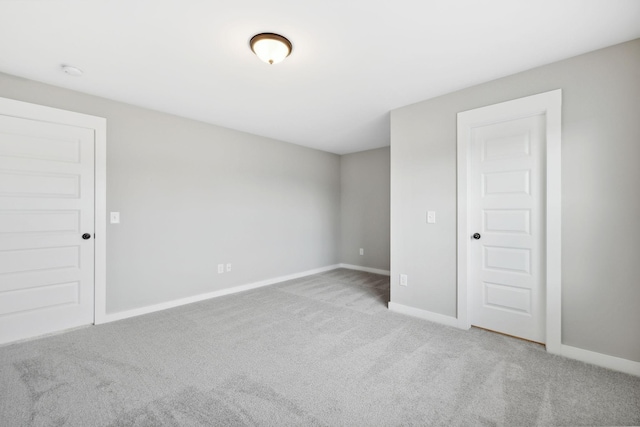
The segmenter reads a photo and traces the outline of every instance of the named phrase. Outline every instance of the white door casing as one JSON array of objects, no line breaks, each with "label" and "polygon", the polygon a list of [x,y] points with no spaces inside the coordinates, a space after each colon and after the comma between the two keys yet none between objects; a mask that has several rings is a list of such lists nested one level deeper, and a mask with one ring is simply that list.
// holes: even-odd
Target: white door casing
[{"label": "white door casing", "polygon": [[[106,120],[96,117],[0,98],[0,344],[98,322],[104,318],[105,271],[105,166]],[[90,234],[89,240],[81,238],[84,233]]]},{"label": "white door casing", "polygon": [[[505,316],[512,319],[506,330],[484,325],[479,326],[546,343],[548,351],[557,352],[561,344],[560,291],[560,152],[561,129],[561,89],[460,113],[458,117],[458,326],[467,330],[478,315],[481,322],[504,322]],[[532,156],[522,154],[527,148],[519,128],[531,126],[541,129],[538,151],[540,155],[541,175],[537,178],[524,171],[531,168]],[[509,193],[528,191],[533,194],[536,186],[540,186],[539,217],[529,212],[532,199],[525,194],[505,196]],[[521,321],[529,316],[529,312],[543,316],[542,321],[534,326]],[[536,268],[543,272],[537,283],[528,272]],[[474,282],[478,284],[478,303],[474,305]],[[532,336],[522,336],[522,327],[534,331]],[[477,232],[483,234],[481,226],[485,231],[479,241],[470,237]],[[533,238],[536,228],[541,232],[537,239]],[[479,166],[474,173],[474,155]],[[476,193],[488,195],[474,199]],[[537,285],[541,292],[534,290]]]}]

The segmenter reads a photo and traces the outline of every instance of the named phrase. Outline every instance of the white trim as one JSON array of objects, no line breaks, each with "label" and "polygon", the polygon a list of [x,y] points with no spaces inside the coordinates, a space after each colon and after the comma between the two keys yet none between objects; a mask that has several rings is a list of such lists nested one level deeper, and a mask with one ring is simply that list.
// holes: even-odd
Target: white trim
[{"label": "white trim", "polygon": [[106,315],[106,257],[107,223],[106,189],[107,171],[106,161],[107,157],[107,126],[106,119],[102,119],[102,122],[96,123],[95,130],[95,193],[95,242],[94,265],[94,324],[98,324],[103,323]]},{"label": "white trim", "polygon": [[0,110],[4,115],[59,124],[65,124],[94,130],[95,140],[95,183],[94,204],[95,214],[94,232],[96,236],[94,250],[94,323],[101,323],[105,313],[106,305],[106,170],[106,119],[100,117],[39,105],[6,98],[0,98]]},{"label": "white trim", "polygon": [[640,376],[640,362],[637,362],[617,357],[591,351],[562,344],[555,349],[557,351],[551,351],[547,346],[547,350],[551,353],[588,363],[628,374],[638,376]]},{"label": "white trim", "polygon": [[472,128],[494,122],[498,116],[501,121],[545,113],[546,119],[546,231],[545,247],[546,261],[546,345],[549,352],[557,352],[561,344],[561,199],[561,110],[562,90],[558,89],[552,91],[463,112],[458,113],[457,130],[457,166],[458,218],[457,225],[458,241],[457,281],[458,293],[457,316],[458,328],[467,329],[471,326],[468,314],[468,264],[470,247],[469,240],[470,233],[468,209],[469,167],[470,162],[469,147],[469,135]]},{"label": "white trim", "polygon": [[406,315],[441,324],[454,327],[458,327],[458,321],[455,317],[449,316],[412,307],[392,302],[388,302],[388,309],[391,311]]},{"label": "white trim", "polygon": [[390,272],[389,270],[385,270],[379,269],[348,264],[340,263],[342,264],[338,264],[339,268],[343,268],[360,271],[383,275],[390,276]]},{"label": "white trim", "polygon": [[547,351],[553,352],[557,346],[562,345],[561,330],[562,330],[561,303],[562,294],[561,289],[562,282],[561,269],[561,138],[561,123],[562,93],[560,89],[546,93],[548,100],[546,116],[547,137],[546,146],[546,265],[547,276],[545,289],[547,297],[546,304],[546,345]]},{"label": "white trim", "polygon": [[338,268],[344,268],[389,276],[389,271],[358,266],[347,264],[336,264],[320,268],[278,277],[265,280],[244,285],[241,285],[212,292],[179,299],[125,311],[107,314],[102,318],[100,323],[106,323],[155,312],[205,300],[219,297],[275,284],[307,276],[337,269]]},{"label": "white trim", "polygon": [[258,288],[275,284],[336,269],[340,266],[336,264],[306,271],[264,280],[244,285],[237,286],[203,294],[201,294],[157,304],[119,312],[106,314],[103,323],[115,321],[155,312],[210,299]]}]

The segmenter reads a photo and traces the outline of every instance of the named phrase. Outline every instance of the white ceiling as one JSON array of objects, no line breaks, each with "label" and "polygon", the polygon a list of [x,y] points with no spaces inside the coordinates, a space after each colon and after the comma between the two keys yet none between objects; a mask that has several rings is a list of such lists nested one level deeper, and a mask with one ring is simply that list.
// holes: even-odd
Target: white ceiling
[{"label": "white ceiling", "polygon": [[[623,0],[237,0],[0,0],[0,71],[75,90],[339,154],[389,145],[389,110],[562,59],[640,37],[640,0]],[[258,60],[247,45],[250,38],[259,32],[277,32],[289,38],[294,46],[292,55],[282,63],[270,66]],[[72,77],[61,72],[61,64],[70,64],[85,71],[83,77]]]}]

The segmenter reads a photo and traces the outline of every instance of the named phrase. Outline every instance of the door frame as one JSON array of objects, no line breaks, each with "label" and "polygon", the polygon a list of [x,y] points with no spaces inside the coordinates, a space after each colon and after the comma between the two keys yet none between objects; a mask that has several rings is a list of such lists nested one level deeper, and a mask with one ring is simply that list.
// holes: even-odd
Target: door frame
[{"label": "door frame", "polygon": [[546,295],[545,326],[547,351],[559,354],[561,347],[561,113],[562,91],[559,89],[551,91],[457,113],[457,304],[458,328],[470,329],[469,302],[470,293],[468,289],[471,271],[469,265],[471,248],[470,205],[469,195],[471,158],[470,154],[471,130],[476,127],[498,122],[542,114],[546,116],[546,138],[544,151],[546,155],[545,192],[543,203],[546,209],[543,213],[546,225],[545,241],[542,248],[544,254],[543,263],[546,267],[546,280],[543,279]]},{"label": "door frame", "polygon": [[106,119],[99,117],[0,97],[0,114],[13,117],[67,125],[94,130],[95,151],[94,164],[95,185],[94,192],[94,249],[94,324],[106,323],[106,206]]}]

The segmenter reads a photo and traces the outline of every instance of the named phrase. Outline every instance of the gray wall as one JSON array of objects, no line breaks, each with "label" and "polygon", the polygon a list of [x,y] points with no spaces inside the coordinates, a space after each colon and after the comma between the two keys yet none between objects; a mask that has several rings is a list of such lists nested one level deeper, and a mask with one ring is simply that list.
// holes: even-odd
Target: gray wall
[{"label": "gray wall", "polygon": [[[331,265],[338,263],[340,223],[340,160],[339,156],[177,117],[6,75],[0,73],[0,96],[79,112],[107,118],[107,210],[121,212],[121,225],[108,225],[107,268],[107,312],[112,313]],[[232,273],[216,274],[217,263],[232,263]]]},{"label": "gray wall", "polygon": [[[341,156],[341,218],[340,261],[343,263],[389,271],[390,264],[390,147],[376,149],[349,154]],[[364,248],[364,256],[359,255],[359,248]]]},{"label": "gray wall", "polygon": [[[396,110],[391,113],[391,190],[392,220],[391,227],[392,279],[391,300],[397,303],[450,316],[456,316],[456,116],[458,112],[560,88],[563,92],[562,159],[562,335],[564,344],[640,362],[640,156],[640,39],[538,68]],[[438,223],[428,226],[425,221],[426,210],[437,210]],[[397,279],[400,273],[409,274],[409,287],[399,287]]]}]

